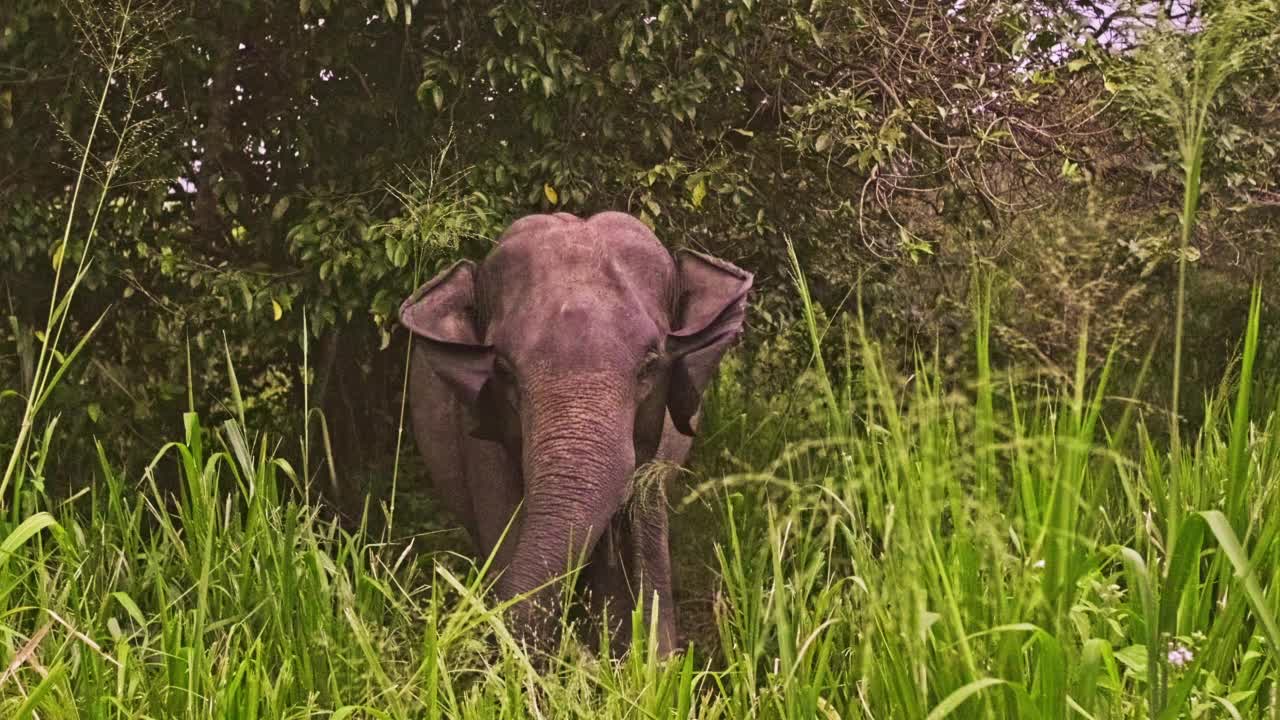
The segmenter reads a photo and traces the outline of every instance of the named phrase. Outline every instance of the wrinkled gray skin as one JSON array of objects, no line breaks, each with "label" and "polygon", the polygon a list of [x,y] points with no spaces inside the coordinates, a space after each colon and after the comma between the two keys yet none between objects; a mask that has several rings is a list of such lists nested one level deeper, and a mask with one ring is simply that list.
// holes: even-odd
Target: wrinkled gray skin
[{"label": "wrinkled gray skin", "polygon": [[[411,363],[410,400],[415,436],[441,500],[464,525],[481,554],[492,553],[517,506],[519,514],[494,559],[500,600],[531,593],[586,558],[582,576],[597,618],[607,605],[616,647],[629,644],[630,614],[640,596],[650,609],[657,594],[659,651],[668,655],[676,645],[665,498],[661,492],[630,492],[635,468],[652,460],[681,464],[688,453],[702,393],[724,354],[741,332],[752,275],[729,264],[694,252],[668,253],[644,224],[625,214],[607,211],[584,220],[564,213],[528,216],[514,223],[482,263],[460,262],[436,276],[403,304],[400,320],[415,336]],[[512,608],[516,630],[544,649],[554,640],[560,590],[553,584]]]}]

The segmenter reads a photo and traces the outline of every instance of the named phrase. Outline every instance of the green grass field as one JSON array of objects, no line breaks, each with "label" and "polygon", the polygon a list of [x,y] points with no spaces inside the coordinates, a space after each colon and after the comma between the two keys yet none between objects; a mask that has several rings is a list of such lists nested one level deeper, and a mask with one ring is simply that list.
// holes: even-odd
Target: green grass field
[{"label": "green grass field", "polygon": [[[275,455],[280,438],[232,419],[213,428],[191,413],[145,469],[124,476],[104,457],[72,481],[81,493],[55,502],[23,483],[41,475],[39,465],[23,464],[9,490],[0,543],[0,717],[11,718],[1061,718],[1280,718],[1276,686],[1280,676],[1280,430],[1275,398],[1254,397],[1250,374],[1259,336],[1257,296],[1238,371],[1207,404],[1208,424],[1174,454],[1153,442],[1147,429],[1166,420],[1124,411],[1123,390],[1107,386],[1108,369],[1079,366],[1073,390],[1057,394],[990,369],[982,321],[974,347],[979,373],[970,389],[947,389],[924,358],[909,381],[889,376],[872,341],[848,327],[846,370],[817,366],[807,379],[819,412],[803,427],[732,401],[733,372],[722,378],[707,444],[730,451],[738,470],[706,460],[688,490],[671,489],[676,538],[695,539],[674,549],[683,564],[716,566],[682,594],[702,593],[711,607],[691,649],[664,663],[642,639],[621,662],[567,639],[550,671],[536,672],[486,599],[483,569],[454,554],[418,551],[422,542],[391,528],[378,536],[343,530],[302,499],[300,471]],[[58,435],[40,436],[37,459],[58,451]],[[839,342],[841,333],[813,326],[813,341]],[[384,512],[387,498],[372,498],[370,513]]]}]

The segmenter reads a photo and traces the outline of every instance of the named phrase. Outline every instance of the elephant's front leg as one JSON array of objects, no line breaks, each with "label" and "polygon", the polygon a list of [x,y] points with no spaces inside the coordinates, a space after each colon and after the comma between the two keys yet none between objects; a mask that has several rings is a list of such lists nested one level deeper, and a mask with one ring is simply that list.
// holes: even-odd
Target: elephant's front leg
[{"label": "elephant's front leg", "polygon": [[649,639],[656,643],[660,656],[669,656],[676,648],[676,626],[669,543],[668,521],[664,483],[658,481],[646,492],[633,499],[630,511],[630,542],[633,552],[631,576],[637,599],[644,602],[646,627],[651,627],[655,602],[657,606],[657,636]]},{"label": "elephant's front leg", "polygon": [[590,562],[584,573],[584,587],[589,612],[588,625],[592,630],[592,643],[598,647],[601,643],[601,635],[608,635],[611,655],[620,656],[631,643],[631,615],[634,608],[638,588],[633,582],[631,576],[636,556],[628,513],[624,510],[614,516],[608,529],[597,543],[592,553]]},{"label": "elephant's front leg", "polygon": [[645,610],[641,622],[646,633],[651,626],[653,607],[658,607],[657,635],[650,638],[650,642],[656,642],[659,654],[665,657],[675,649],[675,619],[667,535],[665,503],[656,505],[635,503],[617,514],[593,551],[586,573],[585,587],[588,594],[592,625],[600,632],[607,631],[610,639],[609,647],[612,654],[618,657],[632,645],[633,611],[643,602]]},{"label": "elephant's front leg", "polygon": [[517,511],[522,500],[522,483],[516,461],[512,459],[507,449],[495,443],[469,438],[464,448],[464,459],[469,480],[469,489],[475,541],[483,558],[493,557],[489,572],[491,576],[500,576],[506,571],[515,552],[516,539],[520,534],[521,518]]}]

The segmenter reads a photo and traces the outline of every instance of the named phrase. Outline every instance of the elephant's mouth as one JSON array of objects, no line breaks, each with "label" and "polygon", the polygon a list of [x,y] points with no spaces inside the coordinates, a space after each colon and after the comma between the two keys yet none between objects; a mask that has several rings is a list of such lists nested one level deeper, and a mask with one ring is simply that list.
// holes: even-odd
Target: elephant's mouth
[{"label": "elephant's mouth", "polygon": [[666,501],[665,492],[665,480],[671,474],[679,470],[679,466],[659,459],[642,464],[630,477],[625,491],[622,507],[623,512],[633,512],[653,509]]}]

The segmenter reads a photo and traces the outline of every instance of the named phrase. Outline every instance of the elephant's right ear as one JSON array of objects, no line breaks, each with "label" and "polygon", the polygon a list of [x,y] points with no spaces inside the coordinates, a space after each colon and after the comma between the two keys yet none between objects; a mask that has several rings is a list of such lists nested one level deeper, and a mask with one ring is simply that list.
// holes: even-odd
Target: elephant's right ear
[{"label": "elephant's right ear", "polygon": [[400,309],[400,322],[416,336],[426,341],[423,346],[432,369],[470,405],[476,402],[493,369],[494,354],[492,346],[483,344],[476,320],[475,293],[475,264],[464,259],[443,271],[424,285],[404,302]]}]

